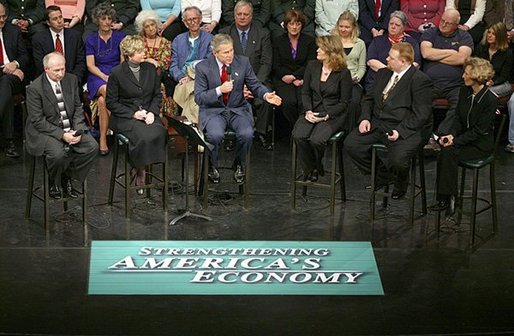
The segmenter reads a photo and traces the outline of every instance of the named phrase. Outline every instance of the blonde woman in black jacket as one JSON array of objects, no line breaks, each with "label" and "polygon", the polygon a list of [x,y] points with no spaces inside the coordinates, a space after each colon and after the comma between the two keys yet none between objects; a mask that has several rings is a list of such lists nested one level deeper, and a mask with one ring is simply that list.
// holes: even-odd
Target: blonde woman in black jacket
[{"label": "blonde woman in black jacket", "polygon": [[438,141],[441,146],[441,151],[438,158],[437,173],[437,203],[430,208],[434,210],[447,210],[445,215],[453,215],[455,208],[455,198],[458,188],[458,161],[463,160],[479,159],[491,155],[494,145],[494,120],[497,103],[496,97],[489,89],[486,83],[493,78],[494,72],[492,65],[487,60],[473,57],[467,59],[463,65],[464,71],[463,77],[465,86],[461,88],[457,107],[455,120],[451,131],[446,135],[440,137]]}]

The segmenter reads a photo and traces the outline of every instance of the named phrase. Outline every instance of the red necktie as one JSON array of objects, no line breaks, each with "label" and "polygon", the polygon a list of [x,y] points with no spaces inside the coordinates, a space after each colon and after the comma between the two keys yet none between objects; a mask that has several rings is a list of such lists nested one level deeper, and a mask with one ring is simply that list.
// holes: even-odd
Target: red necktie
[{"label": "red necktie", "polygon": [[379,17],[381,4],[381,0],[375,0],[375,16],[377,20]]},{"label": "red necktie", "polygon": [[4,65],[3,51],[3,47],[2,40],[0,37],[0,65]]},{"label": "red necktie", "polygon": [[60,52],[62,54],[64,54],[63,47],[62,43],[60,39],[59,34],[56,34],[55,47],[55,51]]},{"label": "red necktie", "polygon": [[[221,74],[221,82],[222,84],[228,80],[228,75],[226,70],[226,66],[227,65],[223,64]],[[223,101],[226,106],[228,102],[229,93],[223,93]]]}]

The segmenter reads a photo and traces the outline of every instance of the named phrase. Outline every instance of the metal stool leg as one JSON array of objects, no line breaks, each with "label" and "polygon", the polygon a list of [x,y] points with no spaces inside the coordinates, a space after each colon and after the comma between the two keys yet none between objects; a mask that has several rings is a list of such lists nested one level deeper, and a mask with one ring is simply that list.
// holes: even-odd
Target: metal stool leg
[{"label": "metal stool leg", "polygon": [[418,154],[418,160],[420,179],[421,194],[422,204],[422,212],[425,216],[428,212],[427,207],[426,186],[425,174],[424,161],[424,154],[422,149]]},{"label": "metal stool leg", "polygon": [[459,202],[459,209],[457,217],[457,224],[460,225],[462,218],[463,207],[464,197],[464,191],[466,175],[466,169],[464,168],[462,168],[461,173],[461,179],[460,192],[458,196]]},{"label": "metal stool leg", "polygon": [[25,218],[30,218],[32,199],[33,197],[34,187],[35,168],[36,164],[36,157],[31,157],[29,170],[30,170],[28,183],[27,192],[26,205],[25,214]]},{"label": "metal stool leg", "polygon": [[416,194],[416,156],[415,156],[411,159],[410,176],[410,201],[409,218],[409,222],[412,226],[413,225],[414,219],[414,213]]},{"label": "metal stool leg", "polygon": [[82,210],[83,228],[84,242],[84,246],[88,246],[88,224],[87,203],[87,178],[83,181],[82,186],[82,191],[83,195],[82,196]]},{"label": "metal stool leg", "polygon": [[473,173],[473,182],[472,197],[471,202],[472,200],[471,211],[471,246],[475,245],[474,244],[475,237],[476,221],[476,215],[478,191],[478,180],[479,170],[474,168]]},{"label": "metal stool leg", "polygon": [[49,192],[49,180],[48,173],[46,167],[46,163],[44,163],[43,166],[43,187],[44,191],[43,195],[44,199],[44,224],[45,230],[48,234],[49,230],[49,197],[50,199]]},{"label": "metal stool leg", "polygon": [[373,220],[375,219],[375,213],[376,193],[375,189],[376,179],[376,167],[377,165],[376,150],[374,147],[372,150],[372,154],[371,175],[371,187],[370,208],[370,219]]},{"label": "metal stool leg", "polygon": [[490,168],[490,184],[491,200],[493,227],[493,233],[496,233],[498,229],[497,208],[496,197],[495,176],[495,165],[494,160],[490,165],[489,170]]},{"label": "metal stool leg", "polygon": [[291,182],[291,208],[294,209],[296,208],[296,173],[297,161],[297,150],[295,142],[293,140],[292,145],[292,155]]},{"label": "metal stool leg", "polygon": [[339,143],[337,146],[337,152],[339,168],[340,178],[340,184],[341,198],[343,202],[346,202],[346,193],[345,178],[344,167],[342,147]]},{"label": "metal stool leg", "polygon": [[331,171],[330,192],[330,213],[334,215],[335,201],[335,193],[336,185],[335,187],[336,179],[337,149],[337,143],[333,142],[332,146],[331,165]]},{"label": "metal stool leg", "polygon": [[117,166],[118,162],[119,154],[119,146],[118,141],[119,140],[115,139],[113,158],[113,160],[111,170],[111,175],[109,189],[108,203],[111,207],[113,203],[113,201],[114,189],[116,181]]}]

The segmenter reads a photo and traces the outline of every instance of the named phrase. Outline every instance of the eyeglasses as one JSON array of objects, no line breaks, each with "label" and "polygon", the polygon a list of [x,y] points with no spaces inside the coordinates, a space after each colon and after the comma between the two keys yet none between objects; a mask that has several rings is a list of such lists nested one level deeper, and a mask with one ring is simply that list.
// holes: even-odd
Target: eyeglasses
[{"label": "eyeglasses", "polygon": [[193,18],[185,19],[184,20],[185,22],[190,23],[196,23],[200,21],[202,19],[199,17],[191,17]]},{"label": "eyeglasses", "polygon": [[440,20],[440,25],[444,26],[447,25],[449,26],[454,25],[458,25],[458,23],[454,22],[450,22],[443,19]]}]

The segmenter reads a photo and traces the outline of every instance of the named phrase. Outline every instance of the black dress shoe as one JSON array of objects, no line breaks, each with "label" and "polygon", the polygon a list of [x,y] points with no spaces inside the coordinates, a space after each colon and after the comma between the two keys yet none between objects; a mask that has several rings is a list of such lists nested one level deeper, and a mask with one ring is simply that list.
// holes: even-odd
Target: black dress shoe
[{"label": "black dress shoe", "polygon": [[446,209],[445,216],[447,217],[451,217],[455,214],[456,206],[456,198],[455,196],[451,196],[448,202],[448,205]]},{"label": "black dress shoe", "polygon": [[224,150],[227,151],[233,151],[235,148],[235,141],[231,140],[226,140],[224,143]]},{"label": "black dress shoe", "polygon": [[313,170],[311,174],[309,176],[309,180],[312,182],[317,182],[319,178],[319,174],[317,170]]},{"label": "black dress shoe", "polygon": [[215,167],[211,167],[209,168],[208,177],[209,179],[212,183],[217,184],[220,182],[220,175],[218,169]]},{"label": "black dress shoe", "polygon": [[62,182],[63,189],[65,196],[73,199],[79,198],[77,193],[73,188],[73,186],[70,178],[63,178],[63,184]]},{"label": "black dress shoe", "polygon": [[406,190],[403,188],[399,187],[395,184],[394,188],[393,189],[393,193],[392,191],[391,197],[392,199],[397,200],[401,198],[406,194]]},{"label": "black dress shoe", "polygon": [[244,170],[241,165],[237,165],[235,170],[234,173],[234,179],[236,183],[240,184],[244,182],[245,180],[245,174]]},{"label": "black dress shoe", "polygon": [[13,158],[19,158],[20,156],[20,155],[17,151],[13,141],[12,140],[8,140],[7,143],[5,151],[6,157]]},{"label": "black dress shoe", "polygon": [[49,189],[49,196],[55,199],[59,199],[62,197],[60,187],[56,185],[51,185]]}]

